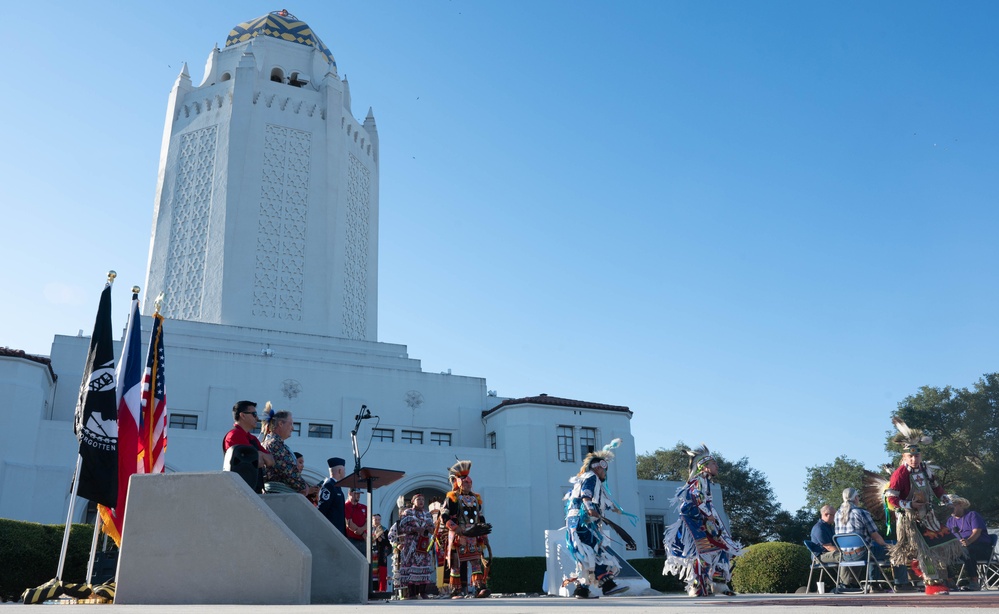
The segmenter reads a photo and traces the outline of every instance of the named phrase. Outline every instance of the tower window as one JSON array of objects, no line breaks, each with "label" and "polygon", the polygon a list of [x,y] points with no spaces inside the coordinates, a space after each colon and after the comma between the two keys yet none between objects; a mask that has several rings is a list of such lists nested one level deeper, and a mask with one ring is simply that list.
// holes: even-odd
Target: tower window
[{"label": "tower window", "polygon": [[221,77],[220,81],[223,82],[227,81],[231,79],[231,74],[227,72],[225,72]]},{"label": "tower window", "polygon": [[189,414],[170,413],[169,429],[198,429],[198,416]]},{"label": "tower window", "polygon": [[436,444],[440,446],[451,446],[452,441],[450,433],[431,432],[430,441],[432,444]]},{"label": "tower window", "polygon": [[415,431],[403,430],[401,436],[401,441],[414,444],[423,444],[423,431]]},{"label": "tower window", "polygon": [[331,439],[333,427],[328,424],[323,424],[309,423],[308,438],[322,438]]},{"label": "tower window", "polygon": [[376,428],[372,430],[372,441],[390,442],[394,442],[394,429],[382,429]]},{"label": "tower window", "polygon": [[284,74],[282,69],[276,67],[272,69],[270,79],[273,82],[284,83]]}]

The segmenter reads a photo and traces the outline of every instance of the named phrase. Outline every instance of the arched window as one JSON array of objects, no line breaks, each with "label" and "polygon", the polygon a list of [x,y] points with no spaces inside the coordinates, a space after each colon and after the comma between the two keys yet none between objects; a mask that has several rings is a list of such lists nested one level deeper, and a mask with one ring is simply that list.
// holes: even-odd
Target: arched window
[{"label": "arched window", "polygon": [[225,72],[221,77],[220,81],[223,82],[227,81],[231,79],[231,74],[227,72]]},{"label": "arched window", "polygon": [[272,69],[270,79],[273,82],[284,83],[284,71],[280,68],[276,67]]}]

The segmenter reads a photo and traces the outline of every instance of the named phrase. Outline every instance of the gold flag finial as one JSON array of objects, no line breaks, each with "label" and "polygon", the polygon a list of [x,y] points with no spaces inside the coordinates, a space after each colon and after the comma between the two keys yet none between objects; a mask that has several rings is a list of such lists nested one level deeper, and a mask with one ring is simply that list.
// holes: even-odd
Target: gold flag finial
[{"label": "gold flag finial", "polygon": [[162,303],[164,299],[164,294],[162,291],[156,298],[154,302],[154,313],[159,314]]},{"label": "gold flag finial", "polygon": [[138,294],[140,291],[141,290],[139,286],[135,285],[133,285],[131,290],[133,294]]},{"label": "gold flag finial", "polygon": [[113,283],[117,275],[117,274],[114,270],[110,270],[107,275],[108,284],[109,283]]}]

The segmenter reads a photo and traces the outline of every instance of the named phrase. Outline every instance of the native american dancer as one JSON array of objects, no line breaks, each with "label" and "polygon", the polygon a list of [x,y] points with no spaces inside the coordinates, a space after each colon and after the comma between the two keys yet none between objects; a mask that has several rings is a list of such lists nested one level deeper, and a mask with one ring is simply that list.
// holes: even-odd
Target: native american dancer
[{"label": "native american dancer", "polygon": [[[482,507],[482,500],[480,495],[472,491],[472,481],[469,475],[472,461],[460,460],[449,469],[449,476],[453,489],[446,494],[441,520],[448,529],[448,564],[452,594],[452,598],[461,598],[465,596],[469,582],[474,588],[476,598],[485,598],[491,594],[487,588],[483,569],[485,538],[491,531],[491,526],[481,517]],[[466,581],[462,579],[462,568],[467,565]]]},{"label": "native american dancer", "polygon": [[689,479],[676,493],[674,504],[678,511],[679,519],[665,531],[664,546],[667,556],[663,574],[673,574],[686,582],[688,594],[693,597],[734,594],[728,585],[731,579],[731,557],[738,555],[743,547],[732,538],[713,505],[711,491],[711,482],[718,472],[717,462],[703,443],[698,449],[686,451],[689,457]]},{"label": "native american dancer", "polygon": [[569,553],[576,562],[576,575],[565,580],[563,584],[577,583],[573,596],[583,599],[599,597],[591,593],[590,586],[599,587],[603,595],[608,596],[625,592],[630,587],[617,585],[613,578],[620,572],[620,565],[616,556],[608,549],[611,539],[611,528],[617,528],[605,518],[605,511],[624,512],[612,499],[606,485],[607,463],[615,457],[612,450],[620,445],[621,439],[615,439],[602,450],[587,454],[577,475],[570,479],[573,488],[565,495],[566,507],[566,543]]},{"label": "native american dancer", "polygon": [[920,445],[932,443],[932,439],[920,430],[908,427],[901,419],[894,417],[893,422],[899,432],[892,440],[902,447],[902,463],[892,473],[885,495],[887,507],[896,514],[897,544],[889,549],[890,558],[893,565],[910,566],[917,575],[923,578],[926,594],[948,594],[947,580],[947,566],[962,561],[964,549],[960,542],[945,525],[941,524],[934,511],[932,501],[935,496],[944,504],[948,504],[954,496],[945,494],[930,466],[922,461]]}]

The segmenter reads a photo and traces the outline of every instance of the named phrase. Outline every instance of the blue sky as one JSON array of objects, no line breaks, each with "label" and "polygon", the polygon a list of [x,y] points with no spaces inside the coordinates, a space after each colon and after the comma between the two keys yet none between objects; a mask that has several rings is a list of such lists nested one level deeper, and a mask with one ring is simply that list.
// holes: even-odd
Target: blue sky
[{"label": "blue sky", "polygon": [[350,84],[355,117],[374,107],[381,143],[379,340],[406,344],[425,369],[482,377],[502,396],[553,395],[631,407],[637,452],[701,441],[733,460],[744,456],[767,475],[781,504],[792,512],[804,503],[805,469],[844,454],[872,466],[888,460],[882,446],[895,404],[924,385],[970,386],[984,373],[997,370],[996,266],[999,189],[999,6],[989,2],[534,2],[400,1],[264,3],[254,1],[93,4],[42,0],[21,14],[5,35],[11,55],[0,102],[0,196],[5,222],[1,345],[47,355],[54,334],[89,334],[106,269],[116,269],[115,325],[124,328],[129,287],[144,281],[166,96],[185,60],[197,84],[210,51],[239,22],[285,7],[310,24],[332,51]]}]

